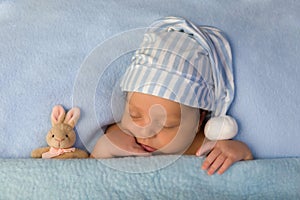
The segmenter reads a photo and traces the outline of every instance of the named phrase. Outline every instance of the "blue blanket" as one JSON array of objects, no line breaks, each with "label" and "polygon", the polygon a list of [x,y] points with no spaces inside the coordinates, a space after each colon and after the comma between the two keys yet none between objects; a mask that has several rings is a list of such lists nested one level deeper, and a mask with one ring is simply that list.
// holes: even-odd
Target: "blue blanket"
[{"label": "blue blanket", "polygon": [[[0,199],[113,199],[231,199],[229,200],[238,199],[300,199],[300,159],[298,158],[261,160],[242,162],[237,163],[221,176],[217,175],[209,176],[199,168],[203,160],[195,157],[190,157],[186,156],[178,158],[173,156],[157,156],[149,158],[131,158],[133,157],[102,160],[29,160],[25,159],[3,160],[0,163]],[[160,163],[168,163],[166,161],[172,161],[164,167]]]}]

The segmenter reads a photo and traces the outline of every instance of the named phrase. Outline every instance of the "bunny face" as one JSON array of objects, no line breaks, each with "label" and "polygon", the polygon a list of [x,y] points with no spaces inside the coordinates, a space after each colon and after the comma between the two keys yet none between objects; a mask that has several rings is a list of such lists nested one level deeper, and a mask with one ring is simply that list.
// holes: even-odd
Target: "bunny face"
[{"label": "bunny face", "polygon": [[65,111],[62,106],[58,105],[53,108],[51,116],[52,127],[50,131],[48,133],[46,137],[47,142],[50,147],[59,148],[68,148],[72,147],[75,143],[76,139],[76,135],[74,130],[73,130],[80,116],[80,112],[79,108],[72,108],[66,115]]},{"label": "bunny face", "polygon": [[66,124],[57,124],[49,131],[46,137],[46,140],[49,146],[56,148],[68,148],[72,147],[75,143],[76,139],[76,135],[72,127]]}]

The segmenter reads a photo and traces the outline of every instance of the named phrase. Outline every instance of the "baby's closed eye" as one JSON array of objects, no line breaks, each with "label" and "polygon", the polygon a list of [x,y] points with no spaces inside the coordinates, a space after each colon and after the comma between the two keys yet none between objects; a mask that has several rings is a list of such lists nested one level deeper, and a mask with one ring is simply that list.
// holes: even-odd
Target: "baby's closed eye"
[{"label": "baby's closed eye", "polygon": [[133,119],[139,119],[143,117],[139,114],[135,113],[130,113],[130,117]]},{"label": "baby's closed eye", "polygon": [[176,128],[180,125],[178,124],[166,124],[162,127],[166,129],[171,129]]}]

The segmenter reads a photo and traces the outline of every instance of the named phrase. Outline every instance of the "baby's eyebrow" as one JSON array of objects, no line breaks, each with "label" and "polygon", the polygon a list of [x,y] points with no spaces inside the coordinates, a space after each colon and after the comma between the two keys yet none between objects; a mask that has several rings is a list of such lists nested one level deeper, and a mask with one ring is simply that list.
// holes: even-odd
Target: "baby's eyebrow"
[{"label": "baby's eyebrow", "polygon": [[141,108],[136,105],[131,103],[128,101],[126,101],[131,109],[133,108],[134,109],[141,110]]}]

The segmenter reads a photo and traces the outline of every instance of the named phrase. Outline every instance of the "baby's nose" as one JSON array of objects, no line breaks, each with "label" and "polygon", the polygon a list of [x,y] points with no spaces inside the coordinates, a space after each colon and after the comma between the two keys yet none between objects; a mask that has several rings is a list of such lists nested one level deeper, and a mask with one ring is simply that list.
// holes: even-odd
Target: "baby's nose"
[{"label": "baby's nose", "polygon": [[146,126],[148,127],[139,127],[135,129],[134,133],[135,137],[142,138],[150,138],[154,137],[158,132],[159,134],[159,130],[157,128],[150,126]]}]

